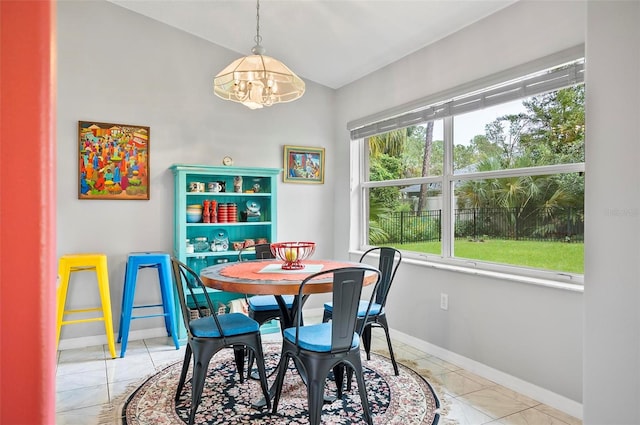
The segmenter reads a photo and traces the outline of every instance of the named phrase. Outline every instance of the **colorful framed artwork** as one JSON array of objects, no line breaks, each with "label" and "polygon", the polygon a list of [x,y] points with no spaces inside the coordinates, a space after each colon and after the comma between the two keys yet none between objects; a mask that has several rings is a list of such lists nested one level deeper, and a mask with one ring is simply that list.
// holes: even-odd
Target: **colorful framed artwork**
[{"label": "colorful framed artwork", "polygon": [[79,121],[78,128],[78,199],[132,200],[150,200],[149,162],[150,144],[150,128],[142,126],[84,121]]},{"label": "colorful framed artwork", "polygon": [[325,158],[325,149],[321,148],[284,145],[284,157],[283,164],[285,172],[283,175],[283,181],[290,183],[299,183],[324,184]]}]

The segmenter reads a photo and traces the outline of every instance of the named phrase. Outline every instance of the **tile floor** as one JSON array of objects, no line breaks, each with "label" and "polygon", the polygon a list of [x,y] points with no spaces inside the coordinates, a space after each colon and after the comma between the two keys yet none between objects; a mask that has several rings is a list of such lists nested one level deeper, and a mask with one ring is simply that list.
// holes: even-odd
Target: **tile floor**
[{"label": "tile floor", "polygon": [[[177,351],[169,338],[152,338],[129,342],[125,358],[110,359],[107,346],[96,346],[58,352],[56,420],[57,425],[71,425],[120,424],[113,414],[103,414],[135,387],[144,378],[165,365],[183,359],[184,347]],[[580,420],[494,383],[403,343],[395,341],[394,350],[398,361],[425,375],[434,388],[441,404],[441,417],[439,425],[478,425],[482,424],[499,425],[581,425]],[[373,349],[382,354],[387,353],[383,330],[373,330]],[[278,340],[279,333],[264,336],[265,341]]]}]

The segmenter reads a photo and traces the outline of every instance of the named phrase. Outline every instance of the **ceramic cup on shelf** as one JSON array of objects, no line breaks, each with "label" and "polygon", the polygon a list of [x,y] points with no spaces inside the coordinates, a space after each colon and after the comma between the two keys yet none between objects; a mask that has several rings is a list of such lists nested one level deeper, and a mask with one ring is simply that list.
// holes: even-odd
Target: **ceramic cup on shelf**
[{"label": "ceramic cup on shelf", "polygon": [[189,185],[189,191],[192,192],[204,192],[204,187],[205,187],[204,183],[200,182],[191,182]]},{"label": "ceramic cup on shelf", "polygon": [[207,191],[210,192],[216,193],[221,191],[222,187],[219,182],[215,181],[216,182],[209,182],[207,185]]}]

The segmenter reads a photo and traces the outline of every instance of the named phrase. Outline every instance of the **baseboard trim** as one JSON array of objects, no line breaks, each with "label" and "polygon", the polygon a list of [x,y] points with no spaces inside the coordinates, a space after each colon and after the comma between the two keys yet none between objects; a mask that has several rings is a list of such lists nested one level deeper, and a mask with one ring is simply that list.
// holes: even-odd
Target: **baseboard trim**
[{"label": "baseboard trim", "polygon": [[446,361],[461,367],[486,379],[490,380],[510,389],[561,411],[576,418],[582,419],[583,415],[583,408],[582,404],[563,396],[493,368],[435,345],[395,330],[390,329],[390,333],[393,338],[399,341],[412,346]]}]

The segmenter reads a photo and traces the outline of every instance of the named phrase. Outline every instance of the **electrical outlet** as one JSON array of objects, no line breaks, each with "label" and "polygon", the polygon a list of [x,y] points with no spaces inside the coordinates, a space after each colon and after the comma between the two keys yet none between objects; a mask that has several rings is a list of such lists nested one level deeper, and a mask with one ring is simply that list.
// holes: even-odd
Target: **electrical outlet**
[{"label": "electrical outlet", "polygon": [[448,294],[444,293],[441,293],[440,306],[441,309],[444,310],[448,310]]}]

